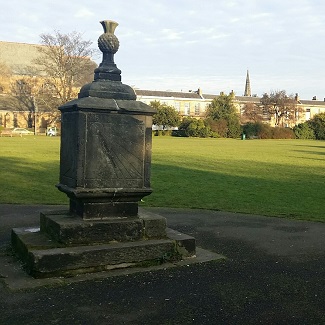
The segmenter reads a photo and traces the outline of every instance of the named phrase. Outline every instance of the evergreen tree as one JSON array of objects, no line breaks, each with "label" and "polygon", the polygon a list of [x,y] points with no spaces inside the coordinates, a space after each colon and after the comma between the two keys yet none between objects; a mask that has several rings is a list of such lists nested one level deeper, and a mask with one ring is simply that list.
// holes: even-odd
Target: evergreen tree
[{"label": "evergreen tree", "polygon": [[[214,123],[212,122],[210,126],[212,130],[217,132],[221,135],[232,138],[236,138],[240,136],[240,120],[238,115],[236,111],[236,108],[233,102],[234,96],[232,92],[231,94],[227,95],[223,94],[213,99],[213,101],[209,104],[206,115],[207,121],[211,120],[217,122],[219,129],[214,130],[213,127]],[[220,129],[220,125],[224,125],[223,130]]]}]

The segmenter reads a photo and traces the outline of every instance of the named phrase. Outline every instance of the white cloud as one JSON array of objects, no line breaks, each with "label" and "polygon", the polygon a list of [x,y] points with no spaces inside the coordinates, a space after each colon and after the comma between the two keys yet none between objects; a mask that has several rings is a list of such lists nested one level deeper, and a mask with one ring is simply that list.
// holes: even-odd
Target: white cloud
[{"label": "white cloud", "polygon": [[76,12],[74,16],[78,18],[82,18],[91,17],[95,15],[91,10],[85,7],[81,7],[83,8],[79,8]]},{"label": "white cloud", "polygon": [[164,38],[170,40],[178,40],[182,39],[182,34],[183,36],[184,32],[180,32],[170,29],[163,29],[161,32]]},{"label": "white cloud", "polygon": [[[95,44],[103,30],[99,20],[110,19],[117,21],[119,25],[115,32],[121,43],[120,49],[115,58],[125,80],[133,79],[136,86],[159,89],[194,89],[201,86],[204,91],[209,89],[213,92],[236,90],[240,95],[243,91],[247,67],[250,71],[253,92],[260,94],[273,88],[285,89],[289,92],[299,92],[302,97],[311,98],[314,94],[321,98],[325,95],[324,55],[325,45],[323,41],[325,30],[325,21],[323,17],[325,10],[325,1],[315,0],[297,0],[293,2],[281,0],[264,1],[258,0],[205,0],[198,3],[197,0],[162,1],[136,0],[93,0],[90,7],[89,1],[79,0],[77,5],[73,2],[65,0],[37,0],[33,1],[11,0],[2,3],[0,25],[0,40],[36,43],[41,33],[49,33],[56,30],[66,33],[76,30],[81,33]],[[17,17],[13,23],[12,16]],[[10,12],[11,16],[3,13]]]}]

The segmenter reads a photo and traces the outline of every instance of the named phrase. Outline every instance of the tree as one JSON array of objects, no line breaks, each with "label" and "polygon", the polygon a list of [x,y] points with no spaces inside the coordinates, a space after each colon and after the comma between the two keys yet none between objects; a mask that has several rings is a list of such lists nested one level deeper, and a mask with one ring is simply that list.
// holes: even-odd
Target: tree
[{"label": "tree", "polygon": [[10,85],[10,96],[7,97],[7,107],[22,113],[26,121],[27,127],[31,128],[35,122],[35,118],[38,112],[47,112],[47,124],[50,124],[59,118],[59,113],[57,109],[58,105],[58,102],[54,92],[47,83],[45,79],[40,76],[24,76],[12,81]]},{"label": "tree", "polygon": [[93,80],[93,74],[96,64],[90,58],[94,51],[90,47],[92,42],[83,40],[81,34],[76,32],[72,32],[68,34],[62,34],[56,30],[53,34],[41,34],[40,36],[42,45],[39,49],[40,57],[35,60],[46,79],[47,88],[51,90],[57,99],[58,105],[60,105],[76,97],[79,88],[84,84]]},{"label": "tree", "polygon": [[33,66],[26,66],[19,76],[10,75],[11,79],[9,94],[6,98],[6,107],[17,111],[21,111],[25,118],[29,128],[35,123],[37,112],[47,112],[46,124],[50,124],[58,119],[59,113],[57,107],[70,100],[77,97],[80,86],[92,80],[94,70],[97,65],[90,59],[90,55],[94,52],[90,49],[91,42],[82,40],[81,35],[75,32],[68,34],[62,34],[58,31],[53,34],[44,34],[40,35],[42,47],[38,45],[39,57],[33,61]]},{"label": "tree", "polygon": [[244,123],[247,122],[252,122],[254,123],[262,121],[263,117],[263,111],[261,107],[255,103],[249,102],[247,104],[246,102],[243,108],[242,119]]},{"label": "tree", "polygon": [[211,129],[218,132],[222,137],[222,133],[220,129],[220,125],[224,125],[223,129],[224,133],[227,137],[235,138],[239,137],[240,133],[240,126],[239,117],[236,111],[236,108],[233,102],[234,95],[232,93],[228,95],[223,94],[213,99],[211,103],[209,104],[207,109],[206,116],[208,120],[210,119],[215,121],[219,121],[218,126],[220,130],[214,130],[212,125]]},{"label": "tree", "polygon": [[164,104],[162,104],[158,101],[154,101],[150,103],[150,106],[156,109],[157,113],[153,115],[153,124],[157,125],[158,126],[162,126],[163,130],[165,130],[169,127],[175,127],[179,125],[180,123],[180,117],[178,112],[171,106]]},{"label": "tree", "polygon": [[275,126],[286,126],[286,124],[295,124],[299,112],[302,112],[302,108],[298,107],[296,99],[291,95],[287,95],[285,89],[280,91],[272,92],[270,94],[264,93],[261,99],[261,103],[265,112],[267,113],[270,119],[274,117],[275,122]]},{"label": "tree", "polygon": [[[44,34],[40,35],[42,45],[37,48],[39,52],[39,57],[33,61],[33,66],[24,66],[22,72],[15,75],[11,73],[7,80],[11,79],[10,86],[6,96],[2,100],[1,105],[13,110],[21,111],[25,118],[27,126],[30,128],[36,120],[37,112],[46,112],[46,120],[41,124],[51,124],[59,118],[59,114],[58,107],[71,99],[76,98],[80,87],[84,84],[92,81],[94,70],[97,65],[90,59],[90,55],[94,52],[90,48],[92,42],[82,40],[81,36],[78,32],[73,32],[69,34],[62,34],[58,31],[53,34]],[[0,75],[8,74],[8,69],[2,64],[0,64]]]}]

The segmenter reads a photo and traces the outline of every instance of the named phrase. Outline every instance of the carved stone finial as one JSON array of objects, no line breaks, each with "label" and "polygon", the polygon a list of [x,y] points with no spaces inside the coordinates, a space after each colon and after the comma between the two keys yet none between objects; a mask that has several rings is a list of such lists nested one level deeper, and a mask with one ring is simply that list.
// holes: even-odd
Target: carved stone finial
[{"label": "carved stone finial", "polygon": [[118,51],[119,46],[119,42],[117,37],[113,34],[115,30],[118,25],[119,24],[115,22],[110,20],[100,21],[104,29],[104,33],[99,37],[98,42],[98,46],[100,50],[104,53],[105,52],[110,52],[114,54]]},{"label": "carved stone finial", "polygon": [[115,81],[121,81],[121,70],[119,70],[114,62],[114,55],[118,50],[119,46],[119,42],[118,38],[113,34],[118,24],[117,22],[110,20],[105,20],[100,22],[103,26],[104,32],[98,39],[98,46],[103,54],[103,58],[102,62],[96,70],[95,68],[95,80],[101,79],[105,79]]},{"label": "carved stone finial", "polygon": [[121,82],[121,70],[117,68],[116,64],[114,62],[114,54],[118,51],[119,45],[119,40],[114,34],[115,30],[118,25],[117,22],[110,20],[105,20],[100,22],[103,26],[104,32],[98,39],[98,46],[103,54],[103,58],[98,68],[94,69],[94,81],[83,86],[78,94],[78,98],[83,98],[87,97],[96,98],[94,97],[111,99],[132,100],[136,100],[136,95],[132,87],[126,85]]}]

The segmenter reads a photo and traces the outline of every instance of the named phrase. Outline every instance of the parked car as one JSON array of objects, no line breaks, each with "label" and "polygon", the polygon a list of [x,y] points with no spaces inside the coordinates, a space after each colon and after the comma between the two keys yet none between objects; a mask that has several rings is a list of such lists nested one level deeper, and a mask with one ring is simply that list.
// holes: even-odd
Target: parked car
[{"label": "parked car", "polygon": [[51,127],[47,129],[46,134],[48,136],[55,136],[59,135],[58,129],[55,127]]},{"label": "parked car", "polygon": [[11,134],[18,135],[32,135],[35,133],[33,132],[32,132],[26,129],[22,128],[14,128],[11,132],[13,133]]}]

